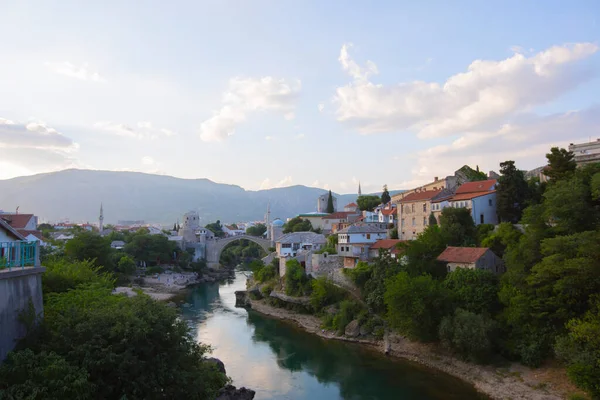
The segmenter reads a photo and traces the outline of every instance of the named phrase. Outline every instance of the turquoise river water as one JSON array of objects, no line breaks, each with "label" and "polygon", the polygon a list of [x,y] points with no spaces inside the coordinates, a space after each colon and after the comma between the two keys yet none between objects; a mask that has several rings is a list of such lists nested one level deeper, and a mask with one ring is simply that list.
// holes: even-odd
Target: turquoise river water
[{"label": "turquoise river water", "polygon": [[393,359],[355,344],[323,339],[307,333],[292,325],[245,309],[235,307],[235,290],[245,290],[246,276],[238,271],[234,280],[224,284],[202,284],[192,289],[187,295],[186,304],[182,309],[182,316],[192,328],[197,340],[212,347],[212,355],[225,363],[227,372],[236,387],[246,386],[256,391],[255,399],[306,399],[314,400],[345,399],[349,400],[378,399],[426,400],[455,399],[467,400],[483,398],[469,385],[455,378],[408,361]]}]

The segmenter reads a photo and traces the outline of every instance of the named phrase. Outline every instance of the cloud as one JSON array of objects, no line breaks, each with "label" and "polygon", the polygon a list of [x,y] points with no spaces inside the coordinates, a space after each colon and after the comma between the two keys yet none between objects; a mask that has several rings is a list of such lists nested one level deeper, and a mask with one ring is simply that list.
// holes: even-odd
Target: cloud
[{"label": "cloud", "polygon": [[289,186],[292,184],[293,180],[291,176],[286,176],[275,184],[272,184],[270,179],[269,178],[265,178],[261,183],[259,187],[259,190],[264,190],[268,189],[284,187]]},{"label": "cloud", "polygon": [[86,81],[101,82],[107,82],[98,72],[92,71],[87,63],[85,63],[80,66],[75,65],[69,62],[63,62],[58,63],[54,62],[45,62],[44,65],[56,73],[70,77]]},{"label": "cloud", "polygon": [[155,164],[155,160],[152,157],[148,156],[144,156],[141,161],[142,161],[142,164],[147,165],[151,165]]},{"label": "cloud", "polygon": [[256,112],[269,111],[282,113],[285,119],[294,119],[295,101],[300,90],[300,80],[293,84],[288,83],[283,79],[276,79],[272,77],[265,77],[261,78],[234,78],[229,81],[229,89],[223,94],[222,107],[212,117],[201,123],[200,130],[200,139],[207,142],[216,141],[222,141],[234,134],[237,126],[246,120],[249,114]]},{"label": "cloud", "polygon": [[364,67],[359,66],[349,55],[350,45],[342,45],[339,60],[343,68],[354,80],[350,83],[335,90],[334,101],[338,121],[353,125],[360,133],[367,134],[402,130],[416,132],[420,138],[441,137],[479,129],[487,129],[505,123],[507,119],[558,97],[591,78],[593,72],[577,67],[577,62],[589,57],[598,51],[598,46],[591,43],[579,43],[561,46],[555,46],[528,57],[518,53],[504,60],[498,61],[476,60],[469,65],[467,71],[449,77],[444,83],[416,81],[391,85],[374,84],[369,77],[378,73],[376,65],[369,60]]},{"label": "cloud", "polygon": [[319,112],[323,112],[325,108],[325,104],[323,103],[319,103],[318,106],[318,110]]},{"label": "cloud", "polygon": [[146,139],[155,140],[164,137],[170,137],[176,135],[176,133],[167,129],[154,127],[152,123],[148,121],[141,121],[137,123],[135,128],[129,125],[121,123],[116,123],[109,121],[99,121],[94,124],[94,128],[114,135],[139,139]]},{"label": "cloud", "polygon": [[78,161],[73,157],[80,147],[73,140],[43,123],[39,122],[19,123],[0,117],[0,156],[3,172],[0,177],[7,177],[19,175],[61,169],[78,166]]},{"label": "cloud", "polygon": [[531,114],[525,114],[497,129],[465,133],[449,144],[434,146],[418,153],[413,171],[413,181],[394,185],[395,187],[410,188],[407,184],[417,186],[433,180],[434,176],[443,177],[452,173],[463,165],[467,164],[473,167],[477,165],[484,171],[499,170],[499,163],[508,160],[514,160],[520,169],[530,169],[546,164],[545,155],[552,146],[566,147],[571,142],[581,142],[596,137],[600,129],[600,105],[581,111],[572,111],[542,116]]}]

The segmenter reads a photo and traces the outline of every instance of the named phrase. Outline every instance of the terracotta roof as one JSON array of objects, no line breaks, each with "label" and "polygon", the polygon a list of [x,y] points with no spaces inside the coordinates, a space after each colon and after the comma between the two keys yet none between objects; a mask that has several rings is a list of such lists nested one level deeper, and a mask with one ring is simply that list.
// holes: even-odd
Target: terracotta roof
[{"label": "terracotta roof", "polygon": [[25,237],[26,237],[30,234],[31,234],[40,240],[43,240],[43,237],[41,232],[36,230],[29,230],[21,229],[17,229],[18,232]]},{"label": "terracotta roof", "polygon": [[381,211],[383,215],[391,215],[395,213],[396,213],[397,209],[395,208],[390,208],[388,209],[382,209]]},{"label": "terracotta roof", "polygon": [[25,240],[25,238],[17,231],[12,227],[2,218],[0,218],[0,228],[2,228],[5,230],[17,239],[20,240]]},{"label": "terracotta roof", "polygon": [[399,201],[401,203],[412,202],[416,201],[429,200],[441,192],[441,190],[425,190],[427,191],[414,192],[409,194]]},{"label": "terracotta roof", "polygon": [[448,262],[465,263],[474,263],[485,254],[485,252],[489,250],[489,248],[463,247],[456,247],[448,246],[437,258],[438,261]]},{"label": "terracotta roof", "polygon": [[397,239],[382,239],[377,241],[371,246],[371,249],[386,249],[388,250],[394,248],[399,243],[404,241]]},{"label": "terracotta roof", "polygon": [[494,189],[494,185],[498,182],[494,179],[490,180],[478,181],[472,182],[468,182],[463,184],[456,190],[456,194],[472,193],[477,192],[489,191]]},{"label": "terracotta roof", "polygon": [[344,206],[345,208],[348,207],[355,207],[359,206],[355,203],[354,202],[350,203]]},{"label": "terracotta roof", "polygon": [[23,229],[34,215],[32,214],[2,214],[1,217],[9,223],[12,228],[16,229]]},{"label": "terracotta roof", "polygon": [[357,215],[357,213],[353,212],[345,212],[341,211],[343,212],[337,212],[323,216],[322,219],[348,219],[346,218],[350,215]]},{"label": "terracotta roof", "polygon": [[480,192],[470,193],[458,194],[452,197],[450,201],[468,200],[479,197],[491,194],[491,193],[495,193],[495,189],[491,191]]}]

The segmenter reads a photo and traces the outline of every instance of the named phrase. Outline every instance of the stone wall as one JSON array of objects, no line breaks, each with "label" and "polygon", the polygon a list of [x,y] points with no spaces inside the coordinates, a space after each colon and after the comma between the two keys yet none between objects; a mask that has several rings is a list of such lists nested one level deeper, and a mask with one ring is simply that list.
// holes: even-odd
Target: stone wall
[{"label": "stone wall", "polygon": [[325,276],[329,276],[334,270],[338,269],[343,268],[343,257],[333,254],[324,253],[322,254],[312,254],[311,261],[312,267],[310,272],[313,277]]},{"label": "stone wall", "polygon": [[41,275],[46,269],[42,267],[31,267],[23,269],[14,267],[12,271],[4,270],[0,272],[0,363],[8,353],[13,349],[17,341],[23,337],[26,333],[26,328],[19,320],[19,314],[28,309],[30,299],[34,307],[36,315],[41,318],[43,315],[43,302],[41,282]]}]

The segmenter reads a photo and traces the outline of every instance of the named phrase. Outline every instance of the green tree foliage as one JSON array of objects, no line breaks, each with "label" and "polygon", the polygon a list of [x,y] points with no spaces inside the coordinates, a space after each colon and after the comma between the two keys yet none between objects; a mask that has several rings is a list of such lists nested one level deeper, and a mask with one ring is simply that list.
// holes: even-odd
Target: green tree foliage
[{"label": "green tree foliage", "polygon": [[399,237],[398,228],[393,228],[390,233],[390,239],[399,239]]},{"label": "green tree foliage", "polygon": [[177,245],[173,242],[169,241],[164,235],[153,235],[140,233],[133,236],[130,242],[125,245],[124,251],[138,261],[142,261],[150,265],[158,265],[162,263],[166,263],[174,259],[175,254],[177,251]]},{"label": "green tree foliage", "polygon": [[65,252],[67,256],[74,260],[84,261],[85,260],[94,260],[96,265],[104,268],[108,271],[113,270],[114,266],[110,257],[112,250],[110,246],[110,242],[96,233],[86,231],[82,231],[66,243],[65,248]]},{"label": "green tree foliage", "polygon": [[317,312],[321,311],[325,307],[334,304],[342,300],[345,296],[344,290],[334,285],[333,282],[325,277],[319,277],[319,278],[312,280],[312,291],[310,298],[311,305]]},{"label": "green tree foliage", "polygon": [[266,233],[267,229],[266,225],[262,224],[258,224],[247,228],[246,233],[248,235],[257,237],[261,237]]},{"label": "green tree foliage", "polygon": [[104,287],[112,288],[114,284],[114,279],[110,274],[100,271],[91,260],[81,261],[70,261],[63,258],[49,259],[44,265],[47,271],[43,274],[42,285],[44,295],[51,293],[62,293],[75,288],[81,285],[94,283],[99,284]]},{"label": "green tree foliage", "polygon": [[331,190],[329,190],[328,196],[328,200],[326,210],[325,212],[330,214],[335,212],[333,201],[333,198]]},{"label": "green tree foliage", "polygon": [[502,257],[509,246],[516,246],[523,234],[513,226],[513,224],[505,222],[498,225],[495,231],[492,231],[481,240],[481,246],[490,248],[497,256]]},{"label": "green tree foliage", "polygon": [[215,222],[206,225],[205,228],[210,230],[215,236],[221,238],[226,236],[225,232],[223,230],[220,219]]},{"label": "green tree foliage", "polygon": [[292,259],[286,262],[285,285],[285,291],[288,296],[302,296],[309,295],[312,289],[312,286],[309,278],[306,274],[303,267],[301,265],[296,259]]},{"label": "green tree foliage", "polygon": [[495,328],[495,323],[489,317],[458,308],[453,315],[446,316],[442,319],[439,330],[439,336],[443,345],[452,350],[462,357],[470,361],[477,362],[485,362],[490,360],[493,352],[493,339]]},{"label": "green tree foliage", "polygon": [[234,267],[240,264],[249,263],[255,259],[263,257],[266,255],[261,246],[247,239],[241,239],[228,244],[222,251],[220,259],[220,263],[227,266]]},{"label": "green tree foliage", "polygon": [[387,185],[384,185],[383,187],[383,191],[381,197],[381,203],[386,204],[390,202],[391,201],[391,197],[389,193]]},{"label": "green tree foliage", "polygon": [[549,177],[551,181],[556,181],[568,178],[576,169],[576,164],[574,160],[574,153],[563,148],[552,147],[549,153],[545,155],[548,161],[548,167],[544,173]]},{"label": "green tree foliage", "polygon": [[117,272],[127,275],[133,274],[135,272],[136,268],[135,260],[132,257],[127,255],[122,255],[124,256],[121,256],[118,262],[117,268]]},{"label": "green tree foliage", "polygon": [[428,225],[437,225],[438,223],[438,221],[432,211],[429,216],[429,220]]},{"label": "green tree foliage", "polygon": [[361,211],[372,211],[382,202],[380,197],[375,195],[362,195],[358,197],[357,202],[358,206]]},{"label": "green tree foliage", "polygon": [[463,173],[466,177],[468,181],[480,181],[485,180],[487,179],[487,175],[479,170],[479,168],[475,169],[475,170],[468,166],[469,165],[465,165],[457,171]]},{"label": "green tree foliage", "polygon": [[486,270],[477,269],[457,268],[456,270],[448,274],[444,280],[443,285],[449,292],[454,306],[477,314],[485,313],[492,315],[499,311],[500,302],[498,298],[499,282],[496,275]]},{"label": "green tree foliage", "polygon": [[526,205],[526,201],[528,194],[528,186],[524,176],[524,173],[516,168],[513,160],[500,163],[500,172],[501,176],[498,180],[497,193],[497,214],[501,221],[516,223],[521,219],[522,212]]},{"label": "green tree foliage", "polygon": [[283,227],[283,233],[300,232],[304,232],[313,231],[312,225],[308,219],[304,219],[299,216],[289,220]]},{"label": "green tree foliage", "polygon": [[445,240],[447,245],[454,246],[474,246],[477,242],[477,231],[469,210],[465,208],[459,208],[447,207],[443,209],[440,217],[441,233]]},{"label": "green tree foliage", "polygon": [[449,295],[440,282],[427,275],[412,277],[407,272],[400,272],[394,277],[386,281],[385,302],[390,325],[411,338],[423,341],[432,341],[436,340],[441,319],[447,312],[449,305]]},{"label": "green tree foliage", "polygon": [[365,284],[370,280],[373,274],[373,267],[366,262],[360,260],[354,268],[345,268],[343,271],[355,284],[358,287],[362,290],[365,288]]},{"label": "green tree foliage", "polygon": [[272,264],[265,265],[261,260],[253,260],[249,266],[253,272],[253,276],[257,282],[263,283],[268,281],[276,277],[277,271],[274,265]]},{"label": "green tree foliage", "polygon": [[406,258],[404,269],[412,276],[416,276],[425,273],[430,274],[437,277],[441,277],[445,276],[446,270],[445,266],[441,263],[437,261],[437,258],[447,246],[447,240],[441,229],[438,225],[430,225],[419,235],[417,239],[401,244],[403,251],[402,255]]},{"label": "green tree foliage", "polygon": [[0,368],[0,398],[13,399],[47,399],[52,400],[75,399],[93,399],[96,391],[96,386],[88,380],[88,372],[83,368],[70,364],[62,357],[53,352],[43,352],[36,354],[30,349],[9,354],[5,362]]},{"label": "green tree foliage", "polygon": [[558,339],[556,346],[556,354],[567,363],[567,371],[570,378],[580,387],[588,391],[595,398],[600,398],[600,295],[591,296],[590,303],[590,309],[584,314],[582,318],[571,319],[567,325],[568,333],[564,336]]}]

